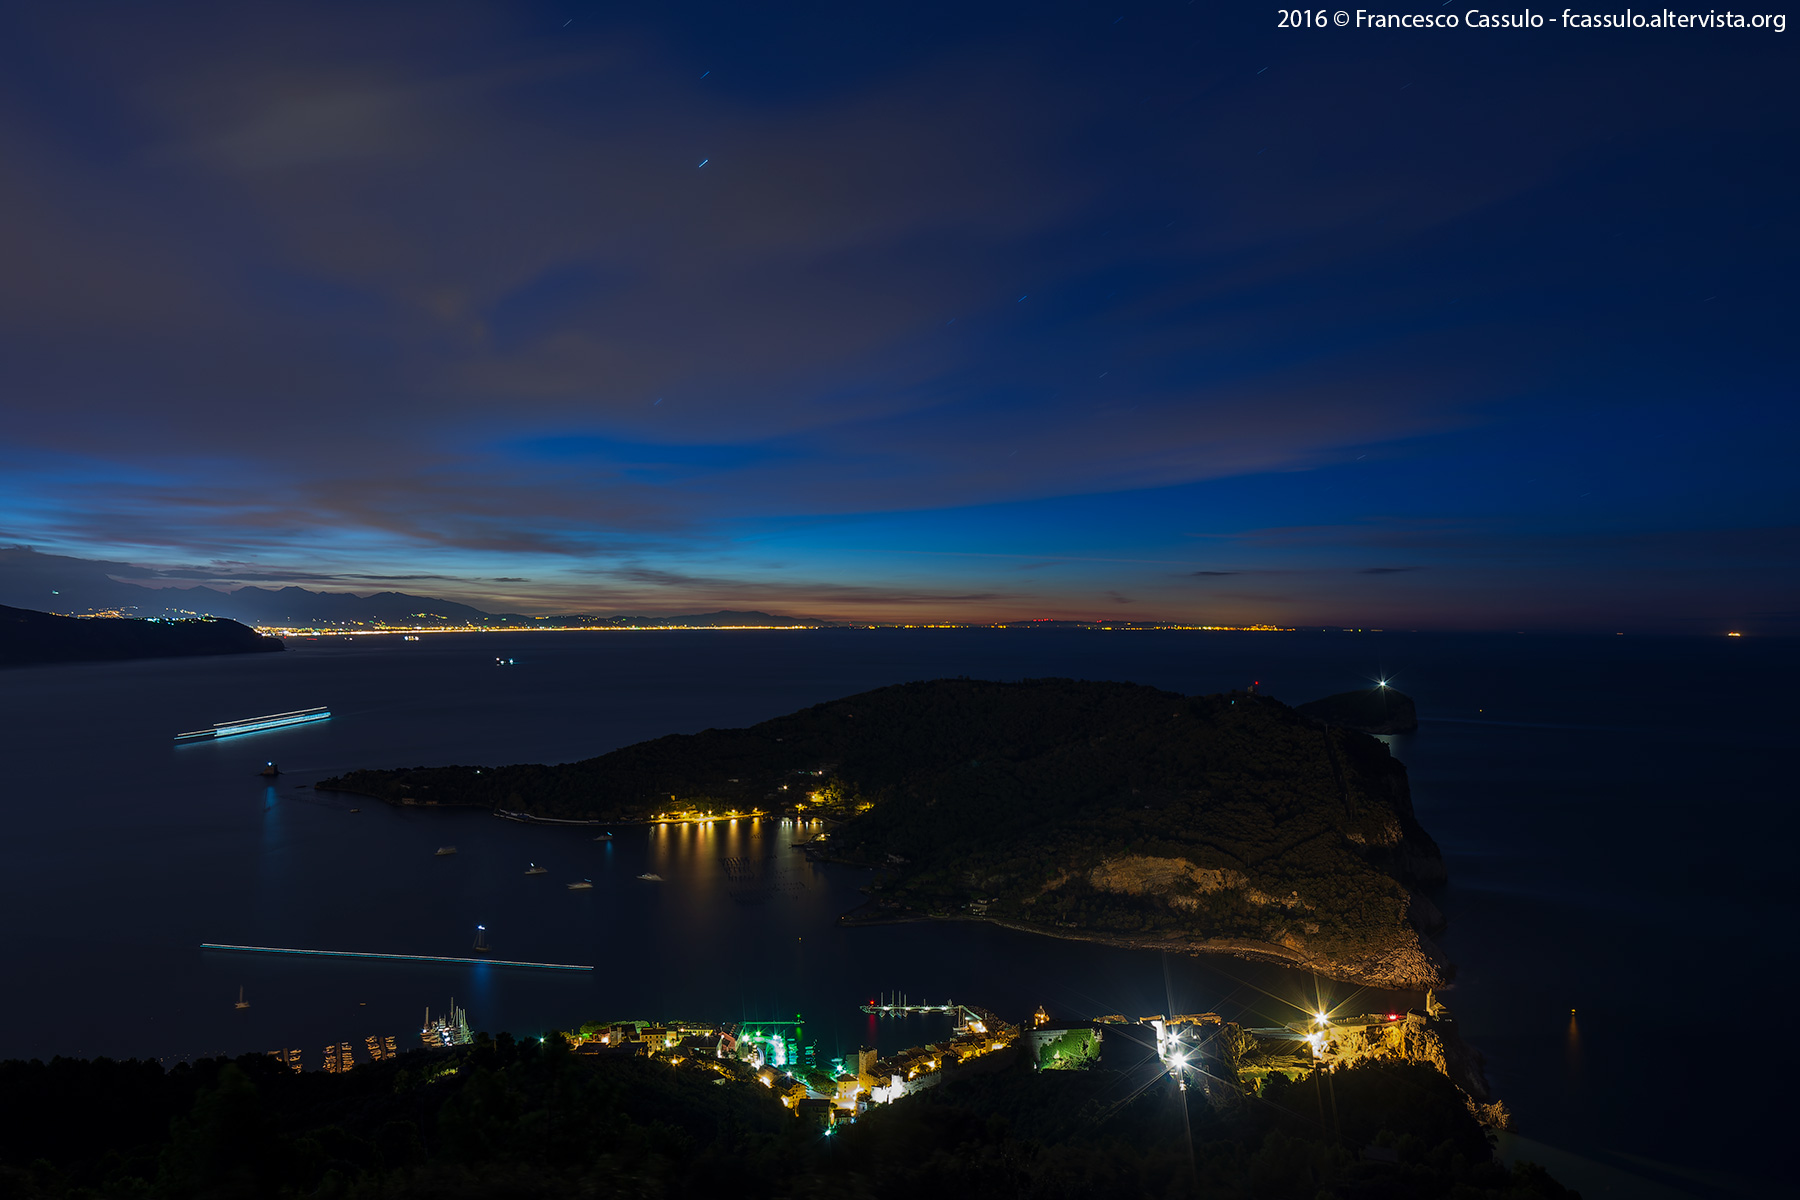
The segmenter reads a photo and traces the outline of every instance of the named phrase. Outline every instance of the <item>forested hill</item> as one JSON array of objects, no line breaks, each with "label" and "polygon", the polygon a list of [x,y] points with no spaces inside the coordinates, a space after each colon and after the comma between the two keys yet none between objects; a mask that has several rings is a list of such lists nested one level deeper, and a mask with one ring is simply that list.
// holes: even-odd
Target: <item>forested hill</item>
[{"label": "forested hill", "polygon": [[76,618],[0,605],[0,665],[271,652],[284,650],[281,639],[263,636],[235,621],[212,619],[157,621],[123,618]]},{"label": "forested hill", "polygon": [[1413,817],[1404,767],[1372,736],[1322,725],[1267,697],[1243,694],[1188,697],[1138,685],[1055,680],[1013,683],[941,680],[894,686],[820,705],[752,727],[661,738],[573,764],[360,771],[318,785],[391,800],[515,809],[552,817],[642,820],[673,812],[796,811],[834,821],[823,849],[833,858],[889,868],[875,893],[874,911],[896,915],[979,916],[1064,934],[1282,958],[1338,976],[1400,986],[1435,983],[1440,971],[1416,929],[1436,920],[1435,909],[1409,889],[1444,877],[1438,850]]}]

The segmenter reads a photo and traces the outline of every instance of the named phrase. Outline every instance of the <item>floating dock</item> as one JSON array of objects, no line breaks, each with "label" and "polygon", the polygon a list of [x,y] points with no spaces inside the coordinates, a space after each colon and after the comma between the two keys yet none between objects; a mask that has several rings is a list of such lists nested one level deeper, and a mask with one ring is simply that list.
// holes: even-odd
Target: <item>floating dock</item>
[{"label": "floating dock", "polygon": [[174,741],[179,743],[203,741],[254,733],[325,720],[331,717],[330,708],[322,706],[269,715],[216,723],[210,728],[176,734]]},{"label": "floating dock", "polygon": [[447,956],[291,948],[202,943],[201,949],[240,952],[340,958],[367,959],[526,968],[569,971],[591,971],[595,969],[592,965],[564,964]]}]

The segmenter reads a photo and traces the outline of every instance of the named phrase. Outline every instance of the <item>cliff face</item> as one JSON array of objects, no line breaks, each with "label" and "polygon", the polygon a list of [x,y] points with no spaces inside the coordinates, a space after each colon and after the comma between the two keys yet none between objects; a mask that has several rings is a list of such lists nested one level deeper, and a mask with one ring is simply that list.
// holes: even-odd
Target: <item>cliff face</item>
[{"label": "cliff face", "polygon": [[0,606],[0,665],[271,652],[284,650],[281,639],[263,636],[233,620],[201,619],[170,622],[111,618],[72,618],[43,612]]},{"label": "cliff face", "polygon": [[1185,696],[1133,685],[1044,680],[1017,683],[944,680],[879,689],[746,728],[661,739],[564,766],[463,767],[356,773],[321,784],[388,798],[521,809],[545,816],[644,819],[673,810],[789,809],[834,822],[820,855],[885,869],[873,890],[875,912],[989,919],[1053,934],[1280,959],[1334,976],[1392,986],[1423,987],[1441,978],[1435,954],[1420,934],[1435,912],[1413,889],[1443,879],[1442,858],[1413,815],[1404,767],[1374,738],[1312,722],[1267,696]]},{"label": "cliff face", "polygon": [[1461,1039],[1454,1019],[1415,1011],[1394,1022],[1340,1031],[1326,1047],[1326,1058],[1336,1066],[1352,1067],[1369,1062],[1417,1062],[1430,1065],[1457,1084],[1467,1098],[1472,1113],[1485,1124],[1508,1129],[1512,1120],[1504,1104],[1493,1099],[1485,1076],[1483,1055]]}]

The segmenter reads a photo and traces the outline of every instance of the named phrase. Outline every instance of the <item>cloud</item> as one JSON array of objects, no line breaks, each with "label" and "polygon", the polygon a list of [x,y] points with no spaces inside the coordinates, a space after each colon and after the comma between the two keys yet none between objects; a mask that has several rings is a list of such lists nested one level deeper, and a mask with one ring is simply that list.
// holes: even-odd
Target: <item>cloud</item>
[{"label": "cloud", "polygon": [[1361,569],[1358,573],[1368,575],[1382,575],[1402,573],[1420,569],[1412,566],[1402,567],[1379,566]]},{"label": "cloud", "polygon": [[[0,506],[8,536],[218,582],[427,581],[486,597],[761,595],[810,604],[769,566],[846,605],[1073,604],[1112,582],[1144,603],[1342,604],[1344,575],[1420,571],[1436,602],[1464,605],[1498,563],[1558,597],[1547,563],[1596,582],[1642,571],[1675,597],[1686,562],[1718,567],[1716,590],[1768,591],[1787,577],[1780,545],[1745,526],[1792,521],[1792,490],[1720,498],[1791,437],[1768,414],[1785,381],[1786,244],[1752,256],[1708,230],[1780,228],[1790,204],[1778,160],[1717,139],[1720,112],[1747,147],[1786,133],[1769,49],[1739,48],[1694,60],[1692,89],[1666,89],[1631,46],[1555,63],[1452,68],[1395,43],[1301,52],[1291,89],[1236,77],[1244,26],[1170,11],[1102,48],[1051,9],[1025,20],[877,23],[847,10],[689,23],[642,12],[549,38],[528,10],[497,6],[273,4],[223,10],[123,9],[98,23],[56,5],[20,17],[0,79]],[[1185,578],[1280,573],[1316,599],[1223,596],[1169,576],[1221,556],[1241,565]],[[1585,436],[1591,444],[1542,476],[1615,475],[1534,501],[1524,460]],[[1399,65],[1429,73],[1434,104],[1399,117],[1383,80]],[[1675,310],[1668,280],[1721,279],[1717,319]],[[1647,466],[1663,430],[1714,428],[1732,439]],[[1516,93],[1555,116],[1541,138],[1513,138]],[[735,65],[703,84],[691,62],[727,43]],[[942,536],[973,513],[992,517],[988,535]],[[1601,231],[1568,213],[1629,213]],[[1198,61],[1180,28],[1221,49]]]}]

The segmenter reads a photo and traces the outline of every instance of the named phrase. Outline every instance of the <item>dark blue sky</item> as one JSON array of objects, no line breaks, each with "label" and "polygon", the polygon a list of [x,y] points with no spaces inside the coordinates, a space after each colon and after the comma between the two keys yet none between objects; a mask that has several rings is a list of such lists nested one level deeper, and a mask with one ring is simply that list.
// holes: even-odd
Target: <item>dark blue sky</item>
[{"label": "dark blue sky", "polygon": [[1275,11],[1216,5],[160,5],[8,6],[0,28],[0,542],[143,564],[143,578],[425,591],[511,611],[691,610],[722,606],[879,618],[1062,616],[1366,626],[1793,631],[1800,622],[1794,366],[1797,60],[1790,33],[1770,30],[1278,30]]}]

